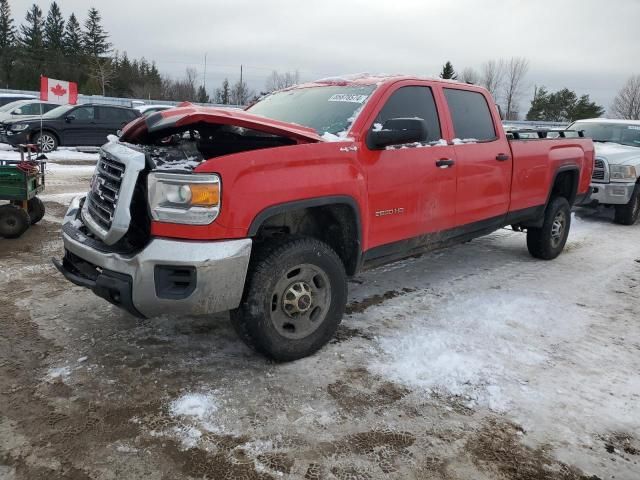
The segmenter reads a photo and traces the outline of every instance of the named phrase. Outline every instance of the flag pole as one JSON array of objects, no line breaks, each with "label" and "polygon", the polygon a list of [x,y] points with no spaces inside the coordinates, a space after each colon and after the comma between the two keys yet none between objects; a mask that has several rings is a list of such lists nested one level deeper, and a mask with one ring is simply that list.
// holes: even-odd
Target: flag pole
[{"label": "flag pole", "polygon": [[[39,154],[37,158],[39,160],[45,159],[46,161],[47,157],[42,150],[41,144],[42,145],[43,123],[43,109],[42,98],[40,100],[39,106],[40,114],[40,135],[39,139],[40,141],[40,146],[39,148],[36,142],[36,147],[40,150]],[[41,86],[42,84],[42,79],[43,75],[42,74],[40,75],[41,81]],[[41,87],[41,97],[42,97],[42,85]]]}]

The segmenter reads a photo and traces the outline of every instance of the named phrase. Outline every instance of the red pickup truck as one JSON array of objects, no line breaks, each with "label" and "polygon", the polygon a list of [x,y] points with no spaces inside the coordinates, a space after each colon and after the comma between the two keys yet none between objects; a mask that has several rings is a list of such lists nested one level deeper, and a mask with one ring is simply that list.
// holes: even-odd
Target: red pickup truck
[{"label": "red pickup truck", "polygon": [[66,278],[138,316],[149,317],[167,313],[202,314],[230,310],[233,325],[244,341],[261,353],[279,360],[294,360],[312,354],[332,338],[343,315],[347,299],[347,278],[361,269],[477,237],[508,225],[526,232],[528,249],[535,258],[553,259],[563,250],[571,224],[571,205],[588,194],[594,159],[593,142],[584,138],[553,138],[505,133],[492,97],[480,87],[450,81],[393,76],[363,76],[325,79],[273,93],[243,111],[186,105],[133,120],[118,139],[103,145],[89,193],[72,201],[63,223],[64,259],[53,261]]}]

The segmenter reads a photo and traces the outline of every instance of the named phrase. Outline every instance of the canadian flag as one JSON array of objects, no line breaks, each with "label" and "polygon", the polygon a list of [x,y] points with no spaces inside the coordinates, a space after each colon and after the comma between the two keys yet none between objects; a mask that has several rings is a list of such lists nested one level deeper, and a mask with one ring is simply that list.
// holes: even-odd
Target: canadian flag
[{"label": "canadian flag", "polygon": [[77,88],[77,84],[78,83],[58,80],[42,76],[41,81],[40,100],[61,104],[70,104],[75,105],[77,102],[78,93]]}]

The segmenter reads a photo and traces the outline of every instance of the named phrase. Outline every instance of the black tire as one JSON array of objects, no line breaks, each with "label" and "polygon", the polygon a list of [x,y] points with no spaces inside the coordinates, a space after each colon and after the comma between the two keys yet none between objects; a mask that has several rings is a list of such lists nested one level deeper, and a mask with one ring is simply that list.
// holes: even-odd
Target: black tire
[{"label": "black tire", "polygon": [[640,183],[635,186],[630,202],[624,205],[615,205],[615,211],[614,222],[623,225],[632,225],[636,223],[640,217]]},{"label": "black tire", "polygon": [[45,212],[45,208],[44,204],[38,197],[34,197],[28,201],[28,214],[30,218],[30,224],[33,225],[39,222],[44,216]]},{"label": "black tire", "polygon": [[38,132],[33,138],[33,143],[40,147],[40,151],[44,153],[48,153],[56,150],[59,144],[58,138],[52,132],[44,130],[42,133]]},{"label": "black tire", "polygon": [[0,236],[7,238],[16,238],[22,235],[30,226],[30,219],[28,213],[22,208],[18,206],[9,204],[0,206]]},{"label": "black tire", "polygon": [[242,303],[230,315],[232,324],[242,340],[259,353],[279,361],[291,361],[311,355],[322,347],[334,336],[345,310],[347,298],[347,279],[343,263],[338,256],[327,244],[311,238],[290,238],[282,240],[275,240],[256,248],[251,260]]},{"label": "black tire", "polygon": [[555,197],[546,207],[543,225],[541,228],[528,228],[527,233],[527,245],[529,252],[533,257],[545,260],[551,260],[556,258],[563,250],[567,240],[571,224],[571,209],[569,203],[565,197]]}]

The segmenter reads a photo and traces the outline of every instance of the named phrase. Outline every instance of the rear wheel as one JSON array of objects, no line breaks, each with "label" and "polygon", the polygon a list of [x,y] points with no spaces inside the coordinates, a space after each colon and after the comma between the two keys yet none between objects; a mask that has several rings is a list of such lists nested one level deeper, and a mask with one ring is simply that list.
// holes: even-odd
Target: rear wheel
[{"label": "rear wheel", "polygon": [[44,216],[45,212],[45,208],[44,204],[38,197],[34,197],[28,201],[28,213],[30,220],[31,225],[38,223]]},{"label": "rear wheel", "polygon": [[543,226],[540,228],[528,228],[527,233],[527,245],[529,252],[533,257],[546,260],[550,260],[556,258],[563,250],[567,240],[571,223],[571,209],[569,203],[565,197],[557,197],[552,200],[546,208]]},{"label": "rear wheel", "polygon": [[7,238],[16,238],[23,234],[28,228],[30,224],[30,219],[28,213],[22,208],[18,206],[9,204],[0,206],[0,236]]},{"label": "rear wheel", "polygon": [[257,248],[251,263],[243,300],[240,306],[231,312],[232,324],[242,339],[260,353],[279,361],[292,361],[312,354],[326,344],[333,336],[342,318],[346,306],[347,288],[346,274],[341,260],[331,248],[318,240],[307,238],[280,241]]},{"label": "rear wheel", "polygon": [[634,191],[630,200],[626,205],[615,205],[615,211],[614,222],[624,225],[632,225],[636,223],[640,217],[640,183],[635,186]]},{"label": "rear wheel", "polygon": [[58,146],[58,141],[54,134],[47,131],[36,134],[34,138],[34,143],[37,144],[42,152],[47,153],[55,150]]}]

